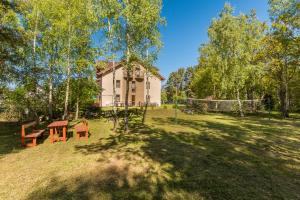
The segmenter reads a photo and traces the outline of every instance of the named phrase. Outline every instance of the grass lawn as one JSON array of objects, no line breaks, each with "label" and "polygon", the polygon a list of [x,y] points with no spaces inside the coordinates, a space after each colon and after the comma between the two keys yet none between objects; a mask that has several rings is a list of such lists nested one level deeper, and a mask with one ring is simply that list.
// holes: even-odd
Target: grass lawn
[{"label": "grass lawn", "polygon": [[137,119],[133,120],[130,133],[119,135],[111,131],[111,124],[103,120],[89,120],[91,136],[88,141],[77,141],[72,136],[65,144],[61,142],[50,145],[48,135],[37,147],[24,149],[20,147],[20,132],[19,127],[12,123],[0,123],[0,199],[185,199],[300,199],[300,121],[295,119],[283,120],[274,118],[270,120],[263,117],[252,116],[241,119],[236,117],[221,114],[191,115],[180,113],[178,119],[174,121],[172,109],[150,109],[146,125],[142,126]]}]

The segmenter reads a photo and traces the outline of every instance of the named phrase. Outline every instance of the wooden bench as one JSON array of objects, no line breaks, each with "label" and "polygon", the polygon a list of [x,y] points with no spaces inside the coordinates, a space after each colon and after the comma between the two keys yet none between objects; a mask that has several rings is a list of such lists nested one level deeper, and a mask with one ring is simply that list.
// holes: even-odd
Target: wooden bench
[{"label": "wooden bench", "polygon": [[[21,141],[22,145],[28,147],[32,147],[37,145],[37,138],[42,135],[45,130],[37,130],[33,128],[37,125],[37,122],[35,121],[25,124],[23,124],[21,128]],[[27,134],[26,131],[27,128],[32,128],[32,129],[31,133]],[[32,143],[27,143],[27,145],[25,139],[31,139],[32,141]]]},{"label": "wooden bench", "polygon": [[75,128],[76,134],[76,138],[78,141],[81,137],[83,133],[84,135],[83,137],[86,139],[88,139],[88,124],[87,120],[83,120],[82,122],[76,125],[75,125],[74,129]]}]

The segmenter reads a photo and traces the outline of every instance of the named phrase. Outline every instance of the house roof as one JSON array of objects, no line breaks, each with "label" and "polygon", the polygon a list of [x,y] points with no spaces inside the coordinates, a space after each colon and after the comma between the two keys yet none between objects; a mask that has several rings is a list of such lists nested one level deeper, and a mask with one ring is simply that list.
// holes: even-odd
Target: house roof
[{"label": "house roof", "polygon": [[[97,77],[99,74],[99,76],[108,74],[108,73],[112,72],[113,66],[113,62],[109,61],[99,61],[96,63],[98,63],[102,62],[106,64],[106,67],[103,69],[98,69],[97,67]],[[120,62],[115,62],[115,69],[117,69],[121,67],[122,67],[122,63]],[[166,80],[165,79],[159,72],[154,75],[156,76],[162,80]]]}]

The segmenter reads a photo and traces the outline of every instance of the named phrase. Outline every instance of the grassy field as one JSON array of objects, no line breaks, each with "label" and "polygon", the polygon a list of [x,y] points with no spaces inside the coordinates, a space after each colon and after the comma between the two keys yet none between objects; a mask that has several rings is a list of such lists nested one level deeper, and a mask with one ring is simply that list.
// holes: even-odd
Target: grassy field
[{"label": "grassy field", "polygon": [[134,119],[131,124],[131,132],[127,134],[112,133],[111,124],[103,120],[90,120],[90,136],[89,141],[76,141],[74,137],[70,137],[66,144],[62,143],[50,144],[48,136],[43,139],[36,148],[20,148],[20,135],[19,126],[3,122],[0,125],[0,199],[185,199],[300,199],[300,121],[295,119],[283,120],[275,118],[269,119],[255,116],[243,118],[219,114],[195,115],[187,115],[180,112],[177,120],[173,119],[174,114],[172,110],[156,109],[150,110],[146,125],[141,125],[138,119]]}]

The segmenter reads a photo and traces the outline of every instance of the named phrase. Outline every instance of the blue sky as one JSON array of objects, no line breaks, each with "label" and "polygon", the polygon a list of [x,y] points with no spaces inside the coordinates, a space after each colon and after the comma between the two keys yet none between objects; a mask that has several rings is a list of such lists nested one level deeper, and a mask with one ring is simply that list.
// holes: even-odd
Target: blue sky
[{"label": "blue sky", "polygon": [[156,65],[160,70],[161,74],[166,78],[168,77],[169,73],[176,70],[180,67],[192,66],[196,64],[199,56],[198,47],[207,41],[207,30],[213,18],[217,17],[226,2],[230,3],[235,9],[235,14],[244,13],[248,13],[252,9],[256,9],[258,18],[263,21],[268,21],[268,0],[163,0],[163,5],[162,16],[166,18],[167,22],[167,26],[161,28],[162,39],[164,46],[161,50]]}]

